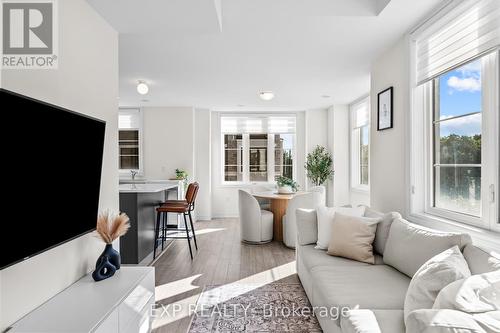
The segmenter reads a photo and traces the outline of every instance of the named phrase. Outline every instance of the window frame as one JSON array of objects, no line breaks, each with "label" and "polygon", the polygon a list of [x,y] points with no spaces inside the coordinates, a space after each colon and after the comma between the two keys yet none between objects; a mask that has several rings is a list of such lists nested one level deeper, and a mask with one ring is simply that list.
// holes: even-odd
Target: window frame
[{"label": "window frame", "polygon": [[[119,160],[118,165],[119,174],[121,177],[130,175],[131,171],[137,171],[137,175],[142,176],[144,175],[144,165],[143,160],[144,156],[143,141],[144,143],[143,136],[143,128],[144,124],[143,117],[143,113],[141,108],[119,108],[119,116],[121,112],[126,112],[137,111],[138,115],[138,124],[139,124],[138,128],[120,128],[118,120],[118,143],[119,145],[119,132],[122,130],[138,130],[138,141],[139,141],[138,145],[139,169],[120,169]],[[118,159],[120,158],[120,149],[118,144]]]},{"label": "window frame", "polygon": [[[495,51],[450,68],[447,72],[480,58],[482,59],[482,125],[481,198],[482,205],[480,217],[441,208],[434,206],[434,111],[434,79],[424,84],[412,87],[411,105],[412,109],[410,127],[411,132],[410,167],[410,189],[409,212],[411,216],[432,220],[436,219],[453,225],[457,224],[481,230],[500,231],[498,192],[500,173],[499,169],[500,141],[498,133],[500,127],[499,104],[500,93],[498,92],[500,72],[499,60],[500,56],[500,51]],[[494,186],[491,194],[490,185]],[[423,143],[420,147],[415,143]]]},{"label": "window frame", "polygon": [[[349,105],[349,116],[350,138],[349,142],[350,156],[350,189],[356,191],[366,193],[370,193],[370,169],[371,165],[370,161],[371,139],[371,113],[370,96],[368,95],[357,100]],[[361,128],[366,126],[368,129],[368,184],[361,184],[361,136],[362,132]],[[368,115],[368,121],[366,125],[360,127],[356,127],[356,112],[360,105],[366,104]]]},{"label": "window frame", "polygon": [[[261,118],[284,117],[291,117],[295,118],[295,132],[277,133],[250,133],[222,132],[221,119],[225,117],[229,117],[233,116],[240,117],[245,117],[247,115],[237,114],[228,114],[224,113],[219,115],[218,120],[219,124],[220,152],[220,175],[221,179],[220,184],[223,187],[237,187],[246,186],[254,184],[276,184],[275,177],[275,163],[274,152],[275,154],[274,139],[276,134],[289,134],[293,135],[292,162],[292,176],[293,180],[297,181],[297,127],[296,123],[297,119],[295,114],[258,114],[257,116]],[[225,181],[225,144],[224,135],[242,135],[243,159],[243,181]],[[267,181],[250,181],[250,134],[267,134]],[[251,119],[256,116],[255,114],[248,114]]]}]

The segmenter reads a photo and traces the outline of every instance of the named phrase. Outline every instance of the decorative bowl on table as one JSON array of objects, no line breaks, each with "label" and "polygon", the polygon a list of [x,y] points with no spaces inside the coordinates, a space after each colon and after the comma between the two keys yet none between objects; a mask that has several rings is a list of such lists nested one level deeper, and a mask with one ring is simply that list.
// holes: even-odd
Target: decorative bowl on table
[{"label": "decorative bowl on table", "polygon": [[291,186],[287,185],[285,186],[278,186],[278,194],[291,194],[295,193],[295,191]]},{"label": "decorative bowl on table", "polygon": [[292,194],[296,192],[299,186],[293,179],[287,177],[279,176],[277,178],[277,183],[278,193],[281,194]]}]

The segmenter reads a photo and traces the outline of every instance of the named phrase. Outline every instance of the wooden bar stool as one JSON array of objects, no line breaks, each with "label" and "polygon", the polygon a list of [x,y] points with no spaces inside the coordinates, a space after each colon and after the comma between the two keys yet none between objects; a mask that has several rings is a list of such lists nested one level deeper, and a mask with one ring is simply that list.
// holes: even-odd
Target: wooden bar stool
[{"label": "wooden bar stool", "polygon": [[[160,240],[163,248],[164,248],[164,242],[168,239],[187,239],[191,258],[193,260],[193,255],[190,241],[191,237],[188,225],[187,218],[189,218],[189,222],[196,250],[198,250],[194,226],[191,213],[194,210],[196,197],[199,189],[199,184],[196,182],[189,184],[186,193],[185,200],[168,200],[162,203],[160,207],[156,208],[157,216],[155,228],[154,259],[156,256],[156,251]],[[185,230],[178,228],[178,226],[168,225],[167,220],[167,213],[183,214]],[[182,231],[186,231],[186,236],[179,236],[178,232]],[[169,236],[168,231],[174,231],[176,232],[174,236]]]}]

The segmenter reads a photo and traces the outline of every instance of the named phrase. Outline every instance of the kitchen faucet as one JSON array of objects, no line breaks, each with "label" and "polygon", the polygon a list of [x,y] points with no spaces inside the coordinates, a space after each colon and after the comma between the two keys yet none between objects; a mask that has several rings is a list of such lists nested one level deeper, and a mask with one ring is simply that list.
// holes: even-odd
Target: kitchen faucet
[{"label": "kitchen faucet", "polygon": [[129,171],[131,172],[131,176],[132,180],[135,180],[135,176],[136,176],[138,172],[134,170]]}]

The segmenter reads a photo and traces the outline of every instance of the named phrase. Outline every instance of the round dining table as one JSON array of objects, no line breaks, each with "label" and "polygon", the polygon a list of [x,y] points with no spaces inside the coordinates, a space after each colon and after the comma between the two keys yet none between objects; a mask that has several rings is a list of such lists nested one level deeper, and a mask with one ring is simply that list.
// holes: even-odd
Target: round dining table
[{"label": "round dining table", "polygon": [[282,220],[284,215],[285,215],[289,200],[290,200],[295,196],[308,193],[304,191],[300,191],[290,194],[280,194],[275,191],[267,191],[265,192],[261,192],[251,193],[254,197],[262,199],[268,199],[270,202],[270,210],[273,214],[273,239],[282,242],[283,240],[283,229]]}]

